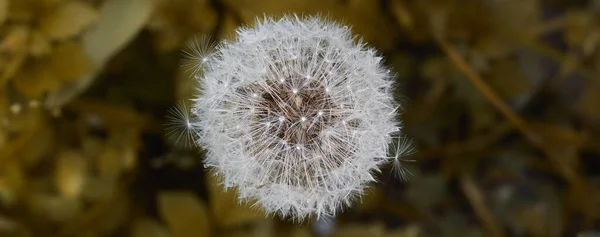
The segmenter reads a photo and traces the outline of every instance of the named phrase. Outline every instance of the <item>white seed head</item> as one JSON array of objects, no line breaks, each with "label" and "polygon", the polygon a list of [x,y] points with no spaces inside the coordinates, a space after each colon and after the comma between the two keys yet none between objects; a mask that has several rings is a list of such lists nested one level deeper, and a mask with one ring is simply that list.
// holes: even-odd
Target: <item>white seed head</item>
[{"label": "white seed head", "polygon": [[374,173],[397,156],[387,156],[392,134],[401,132],[401,122],[396,120],[398,106],[391,96],[392,77],[375,52],[356,40],[348,28],[317,17],[287,16],[277,20],[267,18],[258,21],[256,27],[237,29],[237,40],[220,44],[203,64],[198,96],[194,100],[194,116],[198,118],[192,125],[198,136],[196,144],[208,150],[205,163],[223,176],[224,187],[236,187],[242,200],[253,200],[268,213],[301,220],[309,216],[331,216],[362,194],[367,185],[375,180]]}]

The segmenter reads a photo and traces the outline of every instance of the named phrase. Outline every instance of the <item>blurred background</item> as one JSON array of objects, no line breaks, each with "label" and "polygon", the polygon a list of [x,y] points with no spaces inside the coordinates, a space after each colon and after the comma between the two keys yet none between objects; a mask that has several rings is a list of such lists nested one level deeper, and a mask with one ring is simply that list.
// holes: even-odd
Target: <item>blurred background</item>
[{"label": "blurred background", "polygon": [[[342,236],[407,237],[430,236],[563,236],[600,237],[600,31],[600,0],[581,0],[0,0],[0,236],[31,237],[90,237],[113,236],[153,237],[241,236]],[[175,102],[191,98],[195,87],[194,80],[180,68],[185,42],[194,36],[209,35],[215,40],[232,39],[237,26],[252,24],[256,16],[280,16],[286,13],[321,14],[346,24],[385,56],[387,65],[397,73],[398,93],[404,107],[401,115],[408,137],[412,138],[417,152],[406,158],[410,174],[408,182],[393,177],[387,166],[363,199],[334,219],[312,220],[300,224],[265,215],[258,209],[238,204],[234,190],[225,191],[203,170],[201,149],[183,149],[165,139],[165,118]]]}]

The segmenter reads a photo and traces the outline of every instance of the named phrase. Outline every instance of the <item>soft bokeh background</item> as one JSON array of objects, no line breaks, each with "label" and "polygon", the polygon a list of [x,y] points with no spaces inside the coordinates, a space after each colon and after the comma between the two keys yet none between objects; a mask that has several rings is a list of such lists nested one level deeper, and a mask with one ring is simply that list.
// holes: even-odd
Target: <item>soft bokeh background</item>
[{"label": "soft bokeh background", "polygon": [[[112,236],[155,237],[239,236],[343,236],[406,237],[429,236],[600,236],[600,0],[567,0],[0,0],[0,236],[39,237],[89,237]],[[412,175],[406,183],[393,177],[387,167],[363,199],[335,219],[295,223],[263,215],[260,211],[237,203],[234,191],[225,192],[203,170],[201,149],[183,149],[165,140],[164,124],[168,109],[177,101],[190,98],[196,84],[180,67],[184,43],[193,36],[210,35],[216,40],[232,38],[237,26],[252,24],[256,16],[280,16],[285,13],[321,14],[343,22],[386,56],[386,64],[397,72],[404,108],[402,114],[406,131],[418,151],[405,159]]]}]

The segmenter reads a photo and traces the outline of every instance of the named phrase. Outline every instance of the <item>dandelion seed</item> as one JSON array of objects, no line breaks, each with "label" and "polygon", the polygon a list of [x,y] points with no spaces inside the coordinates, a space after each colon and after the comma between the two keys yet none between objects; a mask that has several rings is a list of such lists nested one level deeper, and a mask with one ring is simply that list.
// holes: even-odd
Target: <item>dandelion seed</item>
[{"label": "dandelion seed", "polygon": [[175,126],[185,128],[173,134],[188,138],[207,150],[205,163],[222,176],[224,187],[236,187],[241,200],[251,200],[268,213],[300,220],[310,216],[323,217],[336,215],[340,209],[353,203],[375,179],[374,174],[383,165],[391,161],[400,163],[402,150],[395,149],[395,159],[388,157],[389,145],[395,138],[391,135],[400,133],[402,125],[396,118],[396,110],[399,106],[392,97],[392,74],[382,65],[380,56],[353,37],[349,27],[316,17],[287,16],[280,19],[264,18],[253,28],[240,28],[237,32],[237,40],[220,43],[204,62],[202,51],[194,57],[201,87],[193,106],[194,121],[190,122],[188,114],[175,111],[175,116],[185,118]]},{"label": "dandelion seed", "polygon": [[212,41],[210,37],[206,36],[201,36],[200,38],[196,37],[186,42],[186,49],[183,51],[184,55],[184,60],[182,65],[186,71],[192,75],[196,76],[200,72],[201,72],[208,62],[214,52],[215,48],[217,44]]},{"label": "dandelion seed", "polygon": [[413,154],[416,151],[412,145],[412,140],[403,135],[399,135],[393,139],[390,150],[391,154],[389,157],[392,163],[392,172],[396,178],[406,181],[412,174],[409,170],[405,167],[404,162],[414,162],[414,160],[408,160],[403,157],[405,157]]},{"label": "dandelion seed", "polygon": [[168,113],[166,126],[167,132],[166,134],[171,143],[178,146],[182,146],[184,148],[189,148],[193,146],[197,138],[196,133],[193,126],[193,121],[187,106],[184,101],[179,101],[176,106],[169,109]]}]

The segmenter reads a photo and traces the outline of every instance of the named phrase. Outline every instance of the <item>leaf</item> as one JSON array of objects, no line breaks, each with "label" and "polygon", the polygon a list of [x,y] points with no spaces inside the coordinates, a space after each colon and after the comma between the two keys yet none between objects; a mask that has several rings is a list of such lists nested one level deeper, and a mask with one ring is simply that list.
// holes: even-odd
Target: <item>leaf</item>
[{"label": "leaf", "polygon": [[79,1],[68,1],[56,7],[48,14],[41,19],[39,27],[40,31],[49,37],[53,40],[64,40],[79,35],[84,30],[92,24],[97,21],[98,17],[96,10],[87,4]]},{"label": "leaf", "polygon": [[102,65],[115,54],[121,50],[127,43],[134,38],[144,25],[153,9],[153,1],[145,0],[108,0],[101,6],[99,21],[91,31],[86,32],[83,36],[82,41],[85,51],[89,53],[96,64]]},{"label": "leaf", "polygon": [[77,198],[81,192],[83,186],[85,182],[86,171],[86,167],[87,167],[85,158],[76,152],[68,151],[60,154],[58,157],[55,170],[54,182],[60,193],[66,197],[73,198]]},{"label": "leaf", "polygon": [[[141,31],[143,27],[154,7],[153,1],[147,0],[106,0],[103,4],[100,10],[100,15],[97,22],[93,28],[83,34],[82,39],[82,43],[84,50],[91,58],[95,65],[102,67],[106,62],[109,59],[118,52]],[[75,82],[59,90],[48,94],[45,104],[51,108],[60,107],[85,90],[93,82],[94,74],[84,75]]]},{"label": "leaf", "polygon": [[0,43],[0,85],[5,85],[8,79],[12,77],[18,71],[25,60],[26,52],[26,47],[28,38],[30,33],[30,29],[26,26],[22,25],[16,25],[16,26],[5,29],[2,30],[7,32],[5,36]]},{"label": "leaf", "polygon": [[597,25],[596,20],[596,15],[589,11],[572,10],[567,12],[566,21],[565,31],[563,35],[563,38],[566,43],[572,47],[581,46],[590,33],[594,30],[593,27]]},{"label": "leaf", "polygon": [[156,221],[151,219],[146,218],[142,218],[134,221],[132,229],[132,237],[171,237],[171,236],[167,229],[162,225]]},{"label": "leaf", "polygon": [[27,97],[32,98],[38,98],[42,97],[45,93],[49,91],[53,91],[59,89],[62,83],[60,81],[56,76],[51,73],[49,68],[37,65],[28,65],[23,68],[13,79],[14,84],[17,91]]},{"label": "leaf", "polygon": [[114,179],[104,177],[100,177],[93,175],[89,175],[86,179],[86,181],[81,192],[81,197],[87,201],[96,201],[105,200],[111,197],[111,196],[115,191],[117,184]]},{"label": "leaf", "polygon": [[130,223],[132,208],[131,206],[132,204],[131,200],[124,195],[117,195],[118,196],[113,196],[109,203],[103,213],[98,218],[90,232],[93,233],[99,233],[96,235],[91,236],[102,236],[101,233],[114,233],[118,228]]},{"label": "leaf", "polygon": [[50,42],[47,36],[46,36],[40,32],[36,31],[34,31],[31,35],[28,51],[31,56],[35,57],[39,57],[48,55],[52,51],[51,47]]},{"label": "leaf", "polygon": [[105,178],[112,179],[116,179],[121,172],[122,166],[121,158],[119,150],[116,148],[108,147],[104,152],[98,159],[98,169],[100,176]]},{"label": "leaf", "polygon": [[19,191],[24,187],[26,182],[26,178],[24,173],[22,169],[17,162],[9,162],[6,164],[4,164],[4,167],[0,167],[0,204],[11,206],[17,199]]},{"label": "leaf", "polygon": [[41,129],[35,131],[31,138],[27,142],[24,147],[35,147],[35,149],[22,149],[19,153],[21,164],[24,168],[35,167],[42,161],[47,154],[51,153],[56,144],[55,133],[54,128],[49,126],[38,125]]},{"label": "leaf", "polygon": [[188,192],[163,192],[158,195],[159,215],[165,220],[172,237],[187,237],[208,236],[211,232],[207,208],[204,203],[193,194]]},{"label": "leaf", "polygon": [[72,219],[83,209],[83,203],[78,199],[72,199],[64,197],[58,195],[54,195],[45,193],[37,193],[32,195],[29,200],[29,207],[33,214],[44,218],[47,220],[54,222],[63,223],[68,221]]},{"label": "leaf", "polygon": [[17,89],[23,94],[31,98],[39,98],[45,93],[58,90],[64,86],[65,82],[67,82],[79,79],[83,76],[90,74],[97,68],[88,55],[84,52],[82,47],[79,43],[71,42],[66,42],[57,46],[52,54],[48,56],[33,62],[17,74],[13,80]]},{"label": "leaf", "polygon": [[49,60],[48,65],[50,72],[62,81],[71,81],[79,79],[83,76],[91,74],[96,68],[96,66],[89,55],[85,52],[81,44],[73,42],[69,42],[58,45],[54,50]]}]

